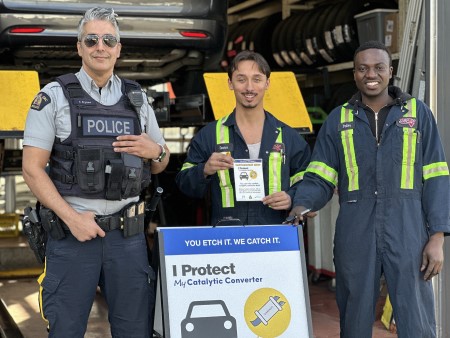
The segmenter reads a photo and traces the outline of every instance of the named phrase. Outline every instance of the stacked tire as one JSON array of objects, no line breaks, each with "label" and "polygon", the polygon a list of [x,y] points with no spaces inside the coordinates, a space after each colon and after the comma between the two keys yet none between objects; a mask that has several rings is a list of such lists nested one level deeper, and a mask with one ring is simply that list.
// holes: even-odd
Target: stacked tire
[{"label": "stacked tire", "polygon": [[359,46],[355,15],[367,11],[377,8],[395,8],[393,0],[375,0],[371,1],[351,0],[338,0],[328,4],[322,4],[311,10],[294,11],[288,18],[282,20],[279,13],[260,19],[249,19],[230,26],[226,56],[228,64],[238,52],[245,49],[253,50],[262,54],[274,69],[313,68],[335,63],[351,61],[355,50]]}]

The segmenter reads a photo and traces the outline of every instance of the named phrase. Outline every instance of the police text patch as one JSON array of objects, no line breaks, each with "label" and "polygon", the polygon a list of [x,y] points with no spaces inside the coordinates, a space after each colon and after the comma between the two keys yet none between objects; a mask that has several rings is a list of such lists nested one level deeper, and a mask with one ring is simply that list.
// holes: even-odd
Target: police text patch
[{"label": "police text patch", "polygon": [[128,135],[134,133],[134,122],[132,118],[116,117],[92,116],[84,116],[82,124],[83,132],[83,136],[111,136]]},{"label": "police text patch", "polygon": [[31,109],[38,110],[38,111],[42,110],[45,106],[51,102],[51,100],[49,96],[45,93],[43,92],[39,92],[35,97],[31,105]]}]

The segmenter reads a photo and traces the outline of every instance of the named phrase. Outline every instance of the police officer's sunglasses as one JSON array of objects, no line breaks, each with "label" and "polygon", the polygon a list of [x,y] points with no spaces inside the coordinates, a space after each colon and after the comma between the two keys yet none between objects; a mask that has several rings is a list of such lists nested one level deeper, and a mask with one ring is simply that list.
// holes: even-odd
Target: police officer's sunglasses
[{"label": "police officer's sunglasses", "polygon": [[87,34],[83,39],[85,46],[89,48],[97,45],[98,44],[100,39],[102,39],[104,45],[108,47],[112,48],[116,46],[118,42],[118,40],[115,36],[111,34],[107,34],[100,36],[96,34]]}]

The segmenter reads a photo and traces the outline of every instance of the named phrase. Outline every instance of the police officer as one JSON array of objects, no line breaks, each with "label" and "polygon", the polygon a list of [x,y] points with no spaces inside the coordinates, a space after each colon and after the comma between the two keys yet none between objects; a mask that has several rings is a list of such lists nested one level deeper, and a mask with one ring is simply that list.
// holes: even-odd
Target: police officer
[{"label": "police officer", "polygon": [[[139,202],[139,195],[149,182],[150,172],[156,174],[164,170],[168,163],[168,150],[161,134],[153,111],[138,84],[115,76],[112,71],[121,50],[119,29],[114,10],[110,8],[92,8],[86,12],[79,24],[77,49],[83,63],[79,73],[62,76],[45,86],[35,97],[28,114],[24,136],[23,165],[23,176],[31,190],[50,213],[41,214],[50,232],[47,244],[45,270],[39,278],[41,314],[48,323],[49,337],[84,337],[89,314],[99,285],[108,305],[112,337],[151,337],[150,311],[155,302],[151,282],[155,276],[148,262],[145,236],[142,230],[144,205]],[[58,228],[63,230],[61,237]]]},{"label": "police officer", "polygon": [[[211,193],[212,213],[210,222],[213,226],[219,221],[230,218],[238,219],[242,224],[281,224],[286,217],[298,184],[308,163],[311,149],[298,132],[277,119],[263,108],[263,99],[270,82],[270,68],[266,61],[260,54],[250,51],[242,51],[234,58],[228,72],[229,89],[234,91],[237,105],[231,114],[202,128],[195,136],[190,145],[186,160],[176,178],[177,185],[182,192],[191,197],[203,198],[210,189]],[[234,159],[262,160],[264,191],[263,197],[253,201],[238,201],[235,193],[236,187],[233,173]],[[250,175],[239,176],[239,180],[255,178],[255,172],[250,171]]]},{"label": "police officer", "polygon": [[356,51],[354,57],[354,79],[359,91],[347,103],[334,109],[320,130],[314,149],[311,162],[299,187],[300,194],[296,194],[291,215],[302,218],[301,213],[306,209],[319,210],[330,200],[336,186],[339,193],[340,209],[336,224],[334,244],[334,260],[336,271],[336,298],[340,313],[341,337],[349,338],[372,337],[372,326],[375,319],[375,307],[379,294],[380,277],[384,273],[393,307],[393,311],[399,337],[436,337],[436,330],[431,279],[442,270],[444,234],[450,233],[449,215],[450,193],[449,172],[434,116],[426,104],[395,87],[389,85],[393,70],[391,56],[384,45],[376,41],[363,43]]}]

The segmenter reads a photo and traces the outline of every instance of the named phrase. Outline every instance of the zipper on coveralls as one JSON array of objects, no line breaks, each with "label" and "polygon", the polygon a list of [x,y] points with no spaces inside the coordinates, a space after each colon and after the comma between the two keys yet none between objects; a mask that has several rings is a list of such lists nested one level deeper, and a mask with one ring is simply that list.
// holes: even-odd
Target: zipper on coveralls
[{"label": "zipper on coveralls", "polygon": [[380,112],[374,112],[375,120],[375,130],[377,145],[379,145],[379,141],[378,124],[378,113]]}]

